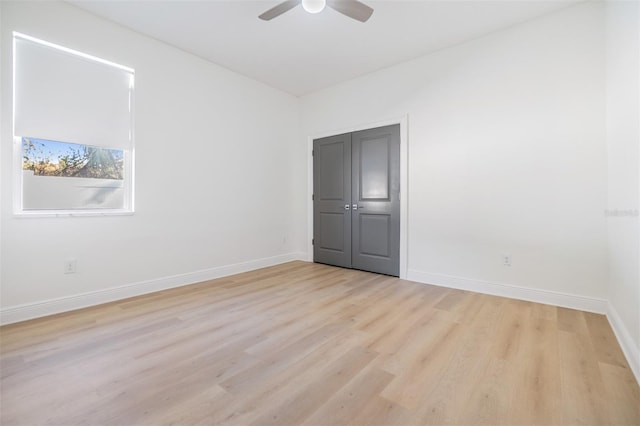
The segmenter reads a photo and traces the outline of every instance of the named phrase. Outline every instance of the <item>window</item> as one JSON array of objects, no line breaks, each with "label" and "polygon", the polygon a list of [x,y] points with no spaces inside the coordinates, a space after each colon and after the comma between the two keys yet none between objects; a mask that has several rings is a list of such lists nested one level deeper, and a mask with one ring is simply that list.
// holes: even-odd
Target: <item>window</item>
[{"label": "window", "polygon": [[16,180],[14,204],[16,214],[29,215],[56,214],[112,214],[133,212],[133,93],[134,71],[130,68],[14,32],[14,145]]}]

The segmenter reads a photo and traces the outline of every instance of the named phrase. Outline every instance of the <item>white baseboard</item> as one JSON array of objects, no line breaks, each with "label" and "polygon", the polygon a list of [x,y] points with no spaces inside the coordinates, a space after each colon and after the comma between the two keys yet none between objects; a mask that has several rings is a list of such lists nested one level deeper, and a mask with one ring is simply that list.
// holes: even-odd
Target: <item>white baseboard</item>
[{"label": "white baseboard", "polygon": [[606,315],[619,343],[628,362],[635,376],[637,382],[640,383],[640,348],[638,347],[624,323],[615,309],[609,302]]},{"label": "white baseboard", "polygon": [[540,303],[603,314],[607,312],[607,301],[603,299],[592,298],[588,297],[545,290],[535,289],[503,283],[497,283],[436,273],[432,273],[414,270],[409,270],[407,279],[422,283],[458,289],[504,297]]},{"label": "white baseboard", "polygon": [[275,265],[295,260],[306,260],[306,253],[296,252],[207,269],[134,283],[97,291],[4,308],[0,310],[0,325],[4,325],[96,305],[168,289],[187,285],[253,270]]}]

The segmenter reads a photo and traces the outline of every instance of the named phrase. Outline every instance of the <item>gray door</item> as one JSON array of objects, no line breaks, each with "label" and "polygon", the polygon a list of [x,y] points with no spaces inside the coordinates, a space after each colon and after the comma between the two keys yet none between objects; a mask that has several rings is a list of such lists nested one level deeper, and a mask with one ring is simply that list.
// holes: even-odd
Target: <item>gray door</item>
[{"label": "gray door", "polygon": [[[400,145],[399,124],[321,139],[314,141],[314,261],[397,276],[399,275],[399,260],[400,210],[399,206],[400,178]],[[326,216],[328,193],[337,201],[331,212],[335,217]],[[333,256],[342,253],[339,262],[333,261],[326,255],[330,242]],[[339,186],[341,198],[337,196]],[[330,190],[324,186],[329,185]]]},{"label": "gray door", "polygon": [[314,141],[314,261],[338,266],[351,267],[351,227],[352,221],[350,212],[351,200],[351,134],[345,134],[325,138]]},{"label": "gray door", "polygon": [[399,201],[400,183],[400,152],[399,125],[395,125],[352,133],[352,268],[399,276],[399,267],[400,205]]}]

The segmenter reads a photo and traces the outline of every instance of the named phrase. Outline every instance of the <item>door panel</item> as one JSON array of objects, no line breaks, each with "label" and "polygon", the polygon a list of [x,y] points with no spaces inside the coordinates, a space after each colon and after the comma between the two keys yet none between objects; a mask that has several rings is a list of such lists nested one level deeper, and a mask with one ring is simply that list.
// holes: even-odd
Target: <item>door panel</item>
[{"label": "door panel", "polygon": [[360,139],[360,154],[358,158],[360,168],[359,185],[360,183],[359,200],[389,200],[389,166],[390,158],[389,151],[390,147],[387,138]]},{"label": "door panel", "polygon": [[335,213],[323,212],[319,214],[320,220],[320,233],[317,243],[321,249],[342,252],[344,252],[345,238],[344,219],[345,213]]},{"label": "door panel", "polygon": [[314,157],[316,152],[319,158],[319,190],[318,195],[320,200],[326,201],[333,200],[341,201],[345,199],[345,175],[350,172],[343,167],[335,165],[342,165],[345,154],[345,142],[340,140],[338,141],[330,141],[326,143],[320,143],[317,150],[314,149]]},{"label": "door panel", "polygon": [[391,248],[390,245],[390,215],[382,214],[371,214],[359,213],[359,233],[360,237],[359,242],[360,254],[364,256],[376,256],[385,258],[389,257]]},{"label": "door panel", "polygon": [[352,268],[399,276],[399,263],[400,205],[399,201],[400,183],[400,144],[399,125],[394,125],[352,133],[352,174],[354,202],[358,207],[352,211],[353,232],[352,247]]},{"label": "door panel", "polygon": [[338,266],[351,267],[352,245],[351,234],[352,222],[350,209],[346,211],[345,206],[351,206],[351,165],[352,159],[351,134],[345,134],[314,140],[313,172],[314,191],[314,261]]}]

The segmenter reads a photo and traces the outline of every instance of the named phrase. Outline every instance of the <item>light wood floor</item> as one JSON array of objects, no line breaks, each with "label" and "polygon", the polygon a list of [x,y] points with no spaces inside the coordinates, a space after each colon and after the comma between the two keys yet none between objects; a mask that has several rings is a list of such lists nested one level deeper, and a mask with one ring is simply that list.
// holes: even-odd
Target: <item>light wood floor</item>
[{"label": "light wood floor", "polygon": [[126,425],[184,424],[277,425],[319,424],[328,425],[563,424],[640,425],[640,390],[605,317],[600,315],[419,284],[390,277],[301,262],[292,263],[65,314],[0,328],[1,356],[1,425],[74,424]]}]

